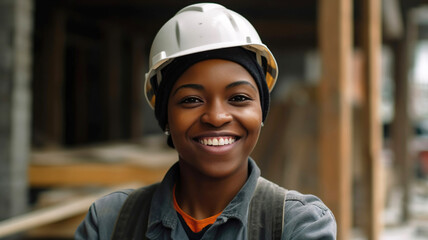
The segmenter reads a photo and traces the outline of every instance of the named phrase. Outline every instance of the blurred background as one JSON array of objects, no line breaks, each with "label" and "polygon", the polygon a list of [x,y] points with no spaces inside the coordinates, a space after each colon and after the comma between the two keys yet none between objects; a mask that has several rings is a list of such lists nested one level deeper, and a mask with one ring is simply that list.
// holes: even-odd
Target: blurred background
[{"label": "blurred background", "polygon": [[[245,16],[257,29],[264,43],[271,49],[279,64],[279,78],[272,95],[272,106],[257,146],[252,155],[262,170],[262,175],[287,188],[318,195],[333,211],[338,223],[338,239],[428,239],[428,0],[309,0],[289,1],[259,0],[226,0],[217,2]],[[72,239],[74,231],[93,201],[106,193],[122,188],[134,188],[161,180],[165,172],[177,159],[176,153],[165,145],[166,140],[144,98],[143,85],[151,43],[158,29],[181,8],[196,1],[152,0],[0,0],[0,239]]]}]

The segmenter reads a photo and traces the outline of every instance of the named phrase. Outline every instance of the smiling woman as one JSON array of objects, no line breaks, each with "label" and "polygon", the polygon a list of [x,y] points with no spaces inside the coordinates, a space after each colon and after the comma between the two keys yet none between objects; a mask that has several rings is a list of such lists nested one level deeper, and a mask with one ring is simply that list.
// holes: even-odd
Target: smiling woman
[{"label": "smiling woman", "polygon": [[[182,178],[186,178],[185,182],[194,182],[203,183],[200,178],[230,178],[233,183],[221,188],[222,192],[236,184],[236,189],[230,191],[235,192],[224,201],[229,202],[245,181],[247,177],[248,157],[256,144],[260,132],[262,117],[259,95],[255,81],[245,68],[237,63],[225,60],[213,59],[199,62],[192,66],[179,77],[171,91],[177,93],[170,95],[168,107],[168,125],[170,129],[172,141],[179,154],[180,173],[185,173]],[[190,85],[200,86],[198,88],[184,87]],[[225,140],[230,143],[225,145]]]},{"label": "smiling woman", "polygon": [[180,11],[162,27],[154,40],[150,56],[150,69],[146,76],[145,92],[149,104],[153,107],[159,124],[168,136],[168,144],[178,152],[178,161],[168,172],[162,182],[133,191],[119,191],[97,200],[91,207],[85,219],[76,231],[76,239],[336,239],[336,224],[332,213],[317,197],[287,190],[261,177],[259,168],[249,156],[257,143],[261,129],[269,108],[269,93],[274,86],[277,78],[277,64],[272,54],[262,42],[254,29],[246,19],[221,5],[204,3],[188,6]]}]

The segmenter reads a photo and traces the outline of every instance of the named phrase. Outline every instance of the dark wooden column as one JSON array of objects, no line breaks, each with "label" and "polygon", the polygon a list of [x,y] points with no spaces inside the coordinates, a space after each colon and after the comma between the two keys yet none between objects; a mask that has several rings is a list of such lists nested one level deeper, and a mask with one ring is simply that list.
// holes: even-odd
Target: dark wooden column
[{"label": "dark wooden column", "polygon": [[133,139],[138,139],[142,137],[143,129],[143,118],[142,114],[143,108],[142,104],[146,104],[144,97],[143,89],[144,79],[144,42],[142,37],[137,36],[132,39],[132,48],[131,52],[132,56],[132,67],[131,86],[132,90],[131,94],[130,119],[130,137]]},{"label": "dark wooden column", "polygon": [[105,25],[106,41],[105,65],[106,83],[106,100],[105,104],[107,116],[107,140],[118,140],[122,135],[121,129],[122,127],[121,105],[122,85],[121,83],[122,45],[121,31],[118,26],[107,24]]},{"label": "dark wooden column", "polygon": [[63,137],[64,133],[63,128],[63,102],[64,98],[63,94],[64,80],[64,66],[65,44],[65,25],[66,17],[64,11],[61,9],[54,9],[52,13],[51,24],[44,35],[44,44],[43,48],[45,60],[44,68],[45,80],[45,88],[46,94],[41,101],[45,104],[45,112],[39,112],[36,114],[42,114],[43,128],[47,142],[44,144],[55,146],[60,146],[63,142]]},{"label": "dark wooden column", "polygon": [[414,25],[414,16],[410,12],[405,15],[407,21],[405,31],[405,36],[394,45],[394,53],[395,57],[394,68],[395,69],[394,80],[395,89],[394,94],[394,116],[392,128],[392,138],[395,168],[399,181],[399,187],[403,194],[401,211],[402,215],[402,221],[405,222],[409,220],[410,216],[409,210],[410,196],[410,184],[412,169],[412,165],[410,157],[410,146],[411,126],[409,102],[410,81],[409,77],[409,70],[411,66],[410,62],[412,49],[417,35],[417,26]]},{"label": "dark wooden column", "polygon": [[73,100],[75,101],[74,108],[74,122],[75,126],[74,135],[74,141],[77,143],[86,143],[88,139],[88,89],[88,81],[87,68],[88,64],[86,55],[87,51],[86,47],[79,44],[76,48],[76,60],[74,84],[74,96]]}]

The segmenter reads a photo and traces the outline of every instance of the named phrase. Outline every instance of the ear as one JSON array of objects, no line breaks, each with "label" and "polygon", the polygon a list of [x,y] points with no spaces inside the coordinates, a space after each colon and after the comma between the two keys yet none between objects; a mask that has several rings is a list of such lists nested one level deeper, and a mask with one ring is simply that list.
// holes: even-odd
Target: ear
[{"label": "ear", "polygon": [[168,123],[167,125],[166,123],[164,131],[165,135],[169,136],[170,135],[170,131]]}]

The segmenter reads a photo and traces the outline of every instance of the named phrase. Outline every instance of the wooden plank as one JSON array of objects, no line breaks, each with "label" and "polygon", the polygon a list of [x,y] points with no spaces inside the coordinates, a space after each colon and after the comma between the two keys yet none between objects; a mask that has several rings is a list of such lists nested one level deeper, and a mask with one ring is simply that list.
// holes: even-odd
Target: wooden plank
[{"label": "wooden plank", "polygon": [[382,125],[380,113],[381,87],[381,31],[381,0],[364,0],[362,3],[362,43],[364,62],[364,79],[363,83],[365,92],[363,103],[363,141],[363,151],[364,171],[367,178],[367,209],[364,209],[368,217],[365,228],[368,239],[375,240],[380,239],[381,225],[381,212],[384,207],[382,194],[381,175],[382,167],[381,162],[382,140],[381,131],[382,133]]},{"label": "wooden plank", "polygon": [[137,144],[116,144],[116,145],[82,148],[71,150],[40,152],[32,153],[32,157],[28,175],[30,185],[34,187],[76,186],[95,185],[105,185],[109,186],[125,182],[136,181],[150,183],[160,181],[166,172],[177,159],[177,155],[175,151],[162,149],[156,150],[141,146]]},{"label": "wooden plank", "polygon": [[85,217],[87,212],[85,212],[75,216],[62,220],[35,228],[25,232],[24,239],[34,239],[32,240],[41,239],[74,239],[74,234],[79,224],[83,221]]},{"label": "wooden plank", "polygon": [[23,235],[23,239],[30,239],[34,240],[39,239],[39,240],[44,239],[74,239],[74,235],[76,230],[79,225],[84,219],[87,213],[88,212],[84,212],[75,216],[62,220],[39,227],[26,231]]},{"label": "wooden plank", "polygon": [[322,70],[319,90],[320,104],[320,136],[319,141],[320,161],[319,166],[321,187],[321,197],[335,215],[338,225],[338,239],[350,239],[351,219],[351,203],[352,195],[351,174],[350,170],[351,166],[351,96],[350,92],[351,80],[352,40],[352,0],[323,0],[319,2],[319,36]]},{"label": "wooden plank", "polygon": [[42,226],[75,216],[88,211],[89,207],[95,200],[112,192],[122,189],[137,188],[142,186],[143,184],[133,183],[126,184],[114,187],[100,193],[77,198],[54,206],[41,209],[25,214],[5,220],[0,222],[0,238],[17,233],[23,232],[35,228]]},{"label": "wooden plank", "polygon": [[134,181],[143,182],[149,184],[160,181],[167,171],[169,167],[159,168],[149,168],[132,164],[117,164],[87,163],[85,164],[74,164],[45,166],[37,165],[31,165],[29,168],[29,184],[33,187],[49,187],[72,186],[85,186],[89,185],[108,186]]}]

